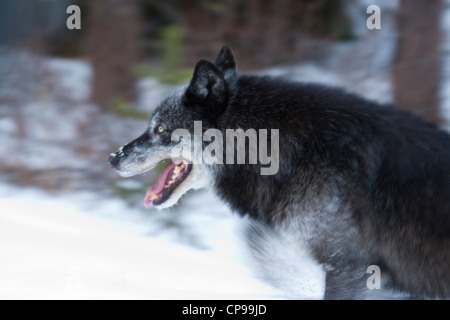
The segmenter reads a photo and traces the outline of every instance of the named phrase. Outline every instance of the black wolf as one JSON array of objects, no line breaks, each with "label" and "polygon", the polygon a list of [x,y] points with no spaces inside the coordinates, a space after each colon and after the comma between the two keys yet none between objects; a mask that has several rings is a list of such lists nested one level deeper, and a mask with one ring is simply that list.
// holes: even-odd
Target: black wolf
[{"label": "black wolf", "polygon": [[[218,196],[238,214],[252,218],[256,223],[247,233],[251,245],[258,251],[269,249],[268,238],[264,233],[289,234],[290,239],[303,245],[326,273],[325,299],[384,298],[391,289],[413,298],[450,298],[450,135],[415,115],[388,105],[380,105],[339,89],[313,84],[298,83],[265,76],[242,75],[237,72],[235,60],[230,50],[224,46],[214,63],[201,59],[197,64],[192,78],[186,88],[163,101],[153,115],[147,129],[142,135],[110,155],[110,163],[122,176],[131,176],[148,171],[161,161],[170,160],[156,184],[148,189],[145,202],[160,208],[171,206],[187,191],[211,185]],[[226,129],[279,130],[278,170],[275,174],[261,175],[262,163],[201,163],[199,151],[176,159],[170,155],[179,141],[171,136],[176,129],[184,129],[193,134],[195,121],[201,121],[203,133],[212,128],[222,133],[224,154],[234,148],[225,144]],[[382,273],[382,291],[367,288],[367,267],[377,265]],[[196,139],[203,149],[210,142]],[[276,145],[269,141],[269,150]]]}]

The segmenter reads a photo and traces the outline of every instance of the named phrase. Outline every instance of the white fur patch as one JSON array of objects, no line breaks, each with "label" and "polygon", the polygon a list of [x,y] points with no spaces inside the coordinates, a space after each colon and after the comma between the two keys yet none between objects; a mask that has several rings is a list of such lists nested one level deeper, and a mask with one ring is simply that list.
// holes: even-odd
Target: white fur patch
[{"label": "white fur patch", "polygon": [[325,291],[325,280],[326,274],[322,266],[314,260],[306,247],[295,237],[290,237],[288,234],[272,229],[265,225],[249,219],[245,231],[249,254],[257,276],[281,291],[288,299],[322,299]]}]

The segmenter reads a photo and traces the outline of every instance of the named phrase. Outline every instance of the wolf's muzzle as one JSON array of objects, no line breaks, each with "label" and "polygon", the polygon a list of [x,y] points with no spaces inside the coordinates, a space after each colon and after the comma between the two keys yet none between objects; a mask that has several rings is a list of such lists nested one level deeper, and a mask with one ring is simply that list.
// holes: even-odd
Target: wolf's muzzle
[{"label": "wolf's muzzle", "polygon": [[109,162],[111,167],[115,169],[116,169],[118,164],[120,160],[120,157],[116,154],[118,153],[111,153],[109,157]]}]

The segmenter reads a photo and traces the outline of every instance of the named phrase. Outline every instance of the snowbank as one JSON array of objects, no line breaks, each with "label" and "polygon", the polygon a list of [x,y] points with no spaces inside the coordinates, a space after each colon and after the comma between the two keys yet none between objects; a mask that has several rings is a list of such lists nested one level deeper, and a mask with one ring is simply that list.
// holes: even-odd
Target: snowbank
[{"label": "snowbank", "polygon": [[[0,299],[243,299],[276,298],[278,294],[250,276],[249,270],[239,263],[237,248],[238,241],[234,232],[237,221],[232,216],[219,218],[215,224],[210,222],[218,217],[209,217],[202,212],[190,217],[189,224],[197,222],[203,227],[208,227],[207,249],[200,250],[176,242],[169,231],[153,237],[145,236],[149,220],[140,210],[127,207],[122,201],[96,199],[92,195],[78,194],[53,196],[44,192],[30,189],[25,190],[0,184],[0,255],[2,259],[0,266]],[[219,206],[218,211],[227,209]]]}]

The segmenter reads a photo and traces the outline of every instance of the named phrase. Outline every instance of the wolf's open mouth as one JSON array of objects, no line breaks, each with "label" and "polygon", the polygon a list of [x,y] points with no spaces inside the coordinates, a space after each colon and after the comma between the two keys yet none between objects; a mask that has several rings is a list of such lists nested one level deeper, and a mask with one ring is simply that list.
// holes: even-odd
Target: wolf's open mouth
[{"label": "wolf's open mouth", "polygon": [[144,201],[145,205],[148,209],[151,202],[154,205],[158,205],[169,199],[173,191],[189,174],[193,166],[184,160],[176,160],[174,161],[170,161],[168,165],[164,169],[160,175],[156,183],[148,189]]}]

